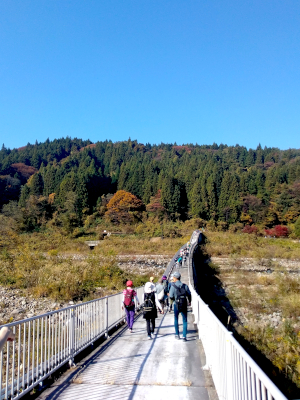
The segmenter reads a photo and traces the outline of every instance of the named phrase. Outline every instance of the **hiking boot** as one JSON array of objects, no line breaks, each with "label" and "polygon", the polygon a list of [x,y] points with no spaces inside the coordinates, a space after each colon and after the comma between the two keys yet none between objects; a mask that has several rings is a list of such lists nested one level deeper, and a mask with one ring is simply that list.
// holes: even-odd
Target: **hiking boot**
[{"label": "hiking boot", "polygon": [[187,341],[186,337],[183,337],[183,341],[186,342],[187,342]]},{"label": "hiking boot", "polygon": [[180,336],[179,335],[175,335],[175,339],[179,340],[180,338]]}]

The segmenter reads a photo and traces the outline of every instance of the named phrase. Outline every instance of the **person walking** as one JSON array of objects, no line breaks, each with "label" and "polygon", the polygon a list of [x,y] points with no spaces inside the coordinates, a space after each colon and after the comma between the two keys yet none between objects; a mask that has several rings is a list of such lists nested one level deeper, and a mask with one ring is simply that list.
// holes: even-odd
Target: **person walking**
[{"label": "person walking", "polygon": [[169,303],[168,307],[168,311],[171,312],[172,312],[173,302],[174,304],[174,299],[172,299],[169,297],[170,293],[171,286],[174,281],[173,280],[173,274],[171,274],[170,278],[170,282],[168,284],[168,290],[167,288],[168,292],[167,291],[168,299],[168,303]]},{"label": "person walking", "polygon": [[147,282],[145,285],[144,292],[144,306],[143,317],[146,321],[146,325],[147,329],[148,339],[152,339],[152,334],[154,334],[155,324],[155,318],[157,318],[157,306],[162,314],[163,314],[163,312],[162,308],[158,299],[157,293],[153,291],[152,284],[151,282]]},{"label": "person walking", "polygon": [[166,275],[163,275],[162,278],[164,286],[167,287],[168,285],[168,280]]},{"label": "person walking", "polygon": [[155,293],[156,290],[156,287],[154,283],[154,278],[152,275],[149,280],[150,280],[150,282],[152,285],[152,289]]},{"label": "person walking", "polygon": [[6,327],[2,327],[0,330],[0,353],[3,348],[6,342],[9,341],[14,341],[15,339],[15,335],[10,329]]},{"label": "person walking", "polygon": [[127,281],[126,285],[127,287],[123,292],[122,311],[125,307],[126,319],[128,327],[128,329],[132,334],[133,322],[134,324],[135,306],[135,300],[138,306],[139,304],[140,306],[139,300],[135,291],[132,287],[133,287],[133,282],[131,281]]},{"label": "person walking", "polygon": [[179,333],[178,318],[181,312],[183,323],[183,341],[186,341],[187,331],[187,310],[188,302],[191,303],[191,293],[187,285],[180,281],[181,275],[177,270],[173,275],[173,279],[174,283],[173,282],[170,288],[170,299],[174,299],[174,317],[175,335],[175,339],[180,339]]},{"label": "person walking", "polygon": [[168,287],[169,284],[168,279],[166,275],[163,275],[162,278],[164,289],[164,294],[165,292],[164,299],[164,307],[165,305],[168,309],[169,304],[169,300],[168,295],[169,292]]},{"label": "person walking", "polygon": [[165,300],[165,288],[163,278],[160,278],[156,286],[156,291],[158,300],[162,308],[162,310],[164,310]]},{"label": "person walking", "polygon": [[182,265],[182,256],[180,256],[177,261],[177,266],[176,264],[177,268],[180,268]]}]

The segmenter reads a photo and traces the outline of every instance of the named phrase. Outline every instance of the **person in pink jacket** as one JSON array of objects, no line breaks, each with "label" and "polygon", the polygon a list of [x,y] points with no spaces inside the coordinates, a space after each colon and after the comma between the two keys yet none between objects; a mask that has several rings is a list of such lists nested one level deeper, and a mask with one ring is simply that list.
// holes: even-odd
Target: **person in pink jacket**
[{"label": "person in pink jacket", "polygon": [[133,288],[133,282],[131,281],[127,281],[126,285],[127,287],[123,292],[122,310],[123,309],[125,308],[126,318],[127,323],[130,333],[132,333],[133,323],[134,323],[135,307],[135,299],[137,303],[138,306],[140,304],[138,299],[137,294]]}]

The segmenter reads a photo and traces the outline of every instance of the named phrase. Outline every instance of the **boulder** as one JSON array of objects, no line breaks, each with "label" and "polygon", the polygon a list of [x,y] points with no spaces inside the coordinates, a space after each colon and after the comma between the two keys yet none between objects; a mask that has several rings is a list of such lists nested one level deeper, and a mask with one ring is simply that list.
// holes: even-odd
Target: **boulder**
[{"label": "boulder", "polygon": [[150,239],[150,242],[155,242],[153,243],[158,242],[162,240],[163,240],[162,237],[154,237]]}]

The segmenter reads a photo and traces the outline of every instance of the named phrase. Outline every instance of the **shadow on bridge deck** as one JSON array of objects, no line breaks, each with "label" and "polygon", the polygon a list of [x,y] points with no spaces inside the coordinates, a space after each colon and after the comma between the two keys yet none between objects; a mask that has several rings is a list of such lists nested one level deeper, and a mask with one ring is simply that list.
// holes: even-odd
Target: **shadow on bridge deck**
[{"label": "shadow on bridge deck", "polygon": [[[188,399],[209,400],[207,388],[207,382],[201,367],[199,338],[193,324],[193,316],[189,311],[188,322],[188,341],[176,340],[174,336],[174,313],[168,313],[156,319],[155,335],[153,340],[148,340],[144,319],[140,316],[135,322],[132,334],[125,328],[117,333],[110,344],[97,349],[85,360],[77,365],[76,369],[71,373],[67,379],[63,377],[38,397],[41,400],[65,400],[78,399],[83,400],[98,399],[131,400],[136,399],[140,400],[147,399]],[[182,269],[183,282],[188,282],[186,269]]]}]

